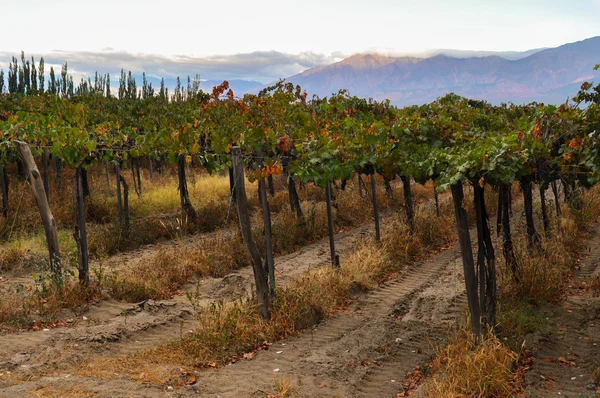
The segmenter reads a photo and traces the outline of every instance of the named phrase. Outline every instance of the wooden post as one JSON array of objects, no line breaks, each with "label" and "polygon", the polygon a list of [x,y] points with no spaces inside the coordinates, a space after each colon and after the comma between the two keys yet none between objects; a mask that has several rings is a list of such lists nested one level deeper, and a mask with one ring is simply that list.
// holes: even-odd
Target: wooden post
[{"label": "wooden post", "polygon": [[122,184],[123,188],[123,208],[124,228],[127,233],[129,232],[130,222],[129,212],[128,199],[128,194],[129,192],[127,183],[123,176],[119,174],[120,183]]},{"label": "wooden post", "polygon": [[180,200],[182,213],[188,217],[188,221],[194,222],[196,218],[196,212],[193,206],[189,197],[189,192],[187,187],[185,155],[180,154],[178,160],[178,178],[179,184]]},{"label": "wooden post", "polygon": [[500,188],[499,186],[498,193],[497,211],[496,228],[497,236],[499,237],[501,233],[502,229],[503,201],[503,194],[501,186]]},{"label": "wooden post", "polygon": [[137,157],[134,162],[136,171],[138,186],[139,194],[141,197],[142,193],[142,187],[141,174],[139,164],[139,160]]},{"label": "wooden post", "polygon": [[332,212],[332,204],[331,206],[332,199],[332,195],[331,184],[329,181],[326,186],[326,206],[328,221],[328,229],[330,245],[330,252],[332,265],[335,269],[340,266],[339,262],[339,258],[336,254],[334,234],[335,233],[334,228]]},{"label": "wooden post", "polygon": [[488,326],[493,330],[496,322],[496,304],[497,288],[495,266],[495,254],[491,237],[491,233],[489,228],[487,211],[485,203],[484,186],[480,186],[477,180],[473,182],[474,193],[474,204],[476,212],[476,219],[478,239],[478,244],[477,261],[479,272],[479,280],[480,286],[479,290],[480,306],[480,310],[483,315]]},{"label": "wooden post", "polygon": [[9,198],[8,194],[9,190],[9,182],[8,175],[6,170],[6,166],[2,165],[0,168],[0,187],[2,199],[2,211],[4,218],[8,218],[9,202]]},{"label": "wooden post", "polygon": [[287,178],[288,191],[291,211],[296,213],[297,218],[302,219],[303,215],[300,203],[298,194],[295,183],[294,176],[292,173],[288,173]]},{"label": "wooden post", "polygon": [[547,209],[546,198],[545,191],[546,193],[547,186],[542,183],[541,183],[539,187],[540,200],[541,206],[542,217],[543,223],[544,232],[548,237],[549,229],[549,222]]},{"label": "wooden post", "polygon": [[532,176],[527,176],[521,179],[520,183],[523,194],[524,200],[524,206],[526,222],[527,238],[528,247],[531,249],[539,247],[540,239],[535,227],[533,215],[533,203],[532,180]]},{"label": "wooden post", "polygon": [[501,227],[503,246],[503,252],[505,259],[507,269],[511,270],[512,276],[516,280],[518,280],[518,272],[511,231],[510,224],[510,212],[509,207],[511,186],[507,184],[500,185],[499,193],[501,200],[502,207],[501,211],[502,215],[502,229]]},{"label": "wooden post", "polygon": [[265,269],[268,274],[270,295],[275,295],[275,274],[273,253],[272,244],[272,238],[271,217],[267,194],[267,190],[264,178],[260,178],[258,182],[258,188],[260,200],[262,208],[264,229],[265,249],[265,261],[266,265]]},{"label": "wooden post", "polygon": [[376,191],[376,187],[375,174],[374,171],[371,175],[371,184],[372,196],[373,208],[375,227],[376,238],[376,242],[380,242],[380,230],[379,217],[377,200]]},{"label": "wooden post", "polygon": [[477,288],[477,283],[475,275],[474,263],[470,235],[467,217],[467,213],[463,206],[464,193],[462,184],[458,183],[451,186],[452,195],[453,199],[457,229],[462,258],[465,281],[468,303],[471,314],[471,321],[472,331],[478,341],[481,334],[481,314],[480,305],[478,301]]},{"label": "wooden post", "polygon": [[228,171],[230,190],[230,195],[231,201],[230,205],[234,204],[236,200],[236,192],[234,178],[233,173],[233,169],[232,167],[228,167]]},{"label": "wooden post", "polygon": [[141,195],[141,193],[139,189],[138,188],[138,184],[136,180],[136,174],[135,161],[133,157],[130,158],[130,163],[132,179],[133,183],[134,189],[138,197],[138,199]]},{"label": "wooden post", "polygon": [[273,198],[275,194],[273,177],[274,176],[270,175],[268,177],[267,183],[268,181],[268,187],[269,195]]},{"label": "wooden post", "polygon": [[410,182],[410,178],[407,176],[400,176],[403,186],[404,199],[405,203],[405,208],[407,219],[408,224],[411,232],[415,231],[414,230],[414,216],[413,203]]},{"label": "wooden post", "polygon": [[391,184],[391,180],[389,178],[385,177],[384,178],[384,183],[386,194],[388,197],[393,198],[393,192],[390,182]]},{"label": "wooden post", "polygon": [[121,187],[120,165],[117,161],[117,164],[115,164],[116,185],[117,197],[117,205],[118,209],[119,221],[120,225],[123,226],[124,219],[123,218],[123,208],[122,204]]},{"label": "wooden post", "polygon": [[75,216],[74,237],[77,244],[78,252],[78,274],[80,283],[87,286],[89,282],[89,263],[85,215],[85,205],[83,187],[83,179],[82,166],[80,165],[76,167],[75,174],[75,188],[74,192],[75,206]]},{"label": "wooden post", "polygon": [[553,180],[551,184],[552,189],[555,201],[555,207],[557,218],[561,216],[561,210],[558,191],[556,180]]},{"label": "wooden post", "polygon": [[60,255],[56,222],[50,209],[44,189],[43,182],[40,174],[30,150],[29,146],[25,142],[19,141],[14,141],[16,147],[20,157],[23,161],[26,168],[26,173],[30,182],[43,223],[48,247],[50,262],[50,268],[55,282],[59,282],[62,278],[61,272]]},{"label": "wooden post", "polygon": [[233,170],[237,197],[236,201],[241,232],[243,240],[247,247],[251,256],[259,310],[263,319],[270,319],[269,304],[269,292],[267,279],[265,270],[262,263],[262,259],[252,235],[252,231],[245,188],[244,167],[241,156],[241,148],[235,145],[232,149],[232,154]]}]

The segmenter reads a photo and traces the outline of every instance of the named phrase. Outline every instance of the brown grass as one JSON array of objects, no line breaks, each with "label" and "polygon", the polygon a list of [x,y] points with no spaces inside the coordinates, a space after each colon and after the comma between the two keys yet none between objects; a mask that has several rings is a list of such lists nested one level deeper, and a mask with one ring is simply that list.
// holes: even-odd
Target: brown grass
[{"label": "brown grass", "polygon": [[17,286],[3,293],[4,298],[0,303],[0,325],[8,329],[30,327],[37,323],[47,323],[56,321],[60,313],[66,309],[77,309],[85,306],[91,301],[99,299],[100,291],[97,284],[91,283],[89,287],[82,287],[75,278],[67,277],[59,287],[48,282]]},{"label": "brown grass", "polygon": [[[530,250],[527,245],[522,233],[515,236],[515,252],[519,277],[516,281],[505,268],[503,260],[499,255],[499,285],[503,296],[515,296],[544,302],[557,303],[562,299],[570,275],[577,263],[577,259],[582,249],[590,227],[600,214],[600,201],[598,197],[599,188],[594,188],[584,193],[583,198],[583,207],[579,210],[572,210],[563,205],[561,219],[557,220],[553,212],[549,212],[553,228],[547,236],[540,230],[541,243],[539,249]],[[516,226],[516,230],[522,229],[522,226]],[[501,246],[497,249],[501,253]],[[520,211],[516,207],[515,212]],[[537,224],[541,226],[541,221]]]},{"label": "brown grass", "polygon": [[430,365],[431,370],[434,374],[427,382],[425,386],[428,396],[433,398],[468,397],[495,397],[499,398],[508,397],[514,397],[521,393],[523,387],[519,381],[515,382],[514,373],[518,363],[518,355],[505,346],[492,334],[485,335],[479,344],[475,344],[473,335],[465,331],[461,331],[451,338],[447,347],[440,350],[434,358]]},{"label": "brown grass", "polygon": [[[271,304],[271,320],[261,319],[253,299],[215,304],[197,309],[198,321],[196,329],[193,334],[166,345],[131,356],[122,356],[110,358],[96,357],[81,365],[82,376],[109,377],[109,373],[125,374],[136,380],[142,380],[161,385],[183,385],[176,383],[182,369],[217,366],[241,359],[243,355],[261,348],[265,343],[283,338],[315,324],[324,317],[344,309],[356,293],[375,287],[390,274],[397,272],[407,265],[411,259],[396,256],[395,246],[383,242],[379,246],[368,240],[358,246],[356,250],[345,258],[338,271],[328,267],[310,270],[298,276],[286,285],[278,288],[276,297]],[[424,211],[417,210],[418,219],[427,220],[417,224],[416,237],[409,240],[409,245],[418,245],[418,251],[409,247],[409,251],[425,255],[426,245],[448,241],[452,234],[449,228],[441,228],[448,220],[426,215]],[[410,235],[407,229],[403,229],[402,236],[407,239]],[[95,369],[110,369],[106,376]],[[440,223],[440,228],[433,228],[431,223]]]}]

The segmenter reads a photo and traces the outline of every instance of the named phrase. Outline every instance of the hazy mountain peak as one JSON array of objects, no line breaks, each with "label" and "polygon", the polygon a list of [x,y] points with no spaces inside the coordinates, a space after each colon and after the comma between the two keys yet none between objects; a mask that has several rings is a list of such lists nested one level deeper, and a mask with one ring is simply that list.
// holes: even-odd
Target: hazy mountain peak
[{"label": "hazy mountain peak", "polygon": [[344,88],[349,90],[350,94],[368,98],[389,99],[396,105],[404,105],[425,103],[451,92],[477,99],[484,99],[494,103],[510,101],[521,102],[538,101],[548,103],[561,103],[576,93],[582,81],[600,77],[600,73],[593,70],[594,65],[600,61],[600,36],[548,49],[538,49],[522,52],[506,52],[443,50],[424,56],[393,56],[388,54],[372,53],[356,54],[339,62],[311,69],[287,79],[295,84],[300,84],[311,95],[327,96]]}]

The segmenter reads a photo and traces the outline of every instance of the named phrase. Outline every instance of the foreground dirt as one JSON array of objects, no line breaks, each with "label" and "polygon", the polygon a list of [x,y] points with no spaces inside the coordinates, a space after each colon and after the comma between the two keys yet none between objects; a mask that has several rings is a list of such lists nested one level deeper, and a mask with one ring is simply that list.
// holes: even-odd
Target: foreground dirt
[{"label": "foreground dirt", "polygon": [[[24,332],[3,336],[0,345],[0,396],[166,396],[184,396],[188,395],[213,397],[266,396],[280,380],[290,380],[297,392],[305,396],[392,396],[401,389],[405,373],[427,361],[435,345],[444,341],[449,330],[462,315],[466,306],[462,279],[462,266],[457,259],[457,251],[453,249],[432,256],[427,260],[410,268],[397,279],[357,300],[349,310],[329,319],[297,337],[275,343],[267,350],[259,352],[253,360],[242,361],[223,368],[199,373],[195,384],[179,391],[140,383],[116,374],[111,378],[78,377],[71,365],[92,355],[111,357],[120,354],[138,352],[178,338],[194,328],[193,307],[184,295],[163,301],[147,301],[135,304],[102,301],[93,306],[82,316],[73,315],[68,327],[36,332]],[[201,279],[197,285],[187,287],[200,294],[200,304],[244,296],[252,286],[252,272],[249,267],[222,278]],[[312,268],[329,265],[328,240],[324,239],[292,254],[277,258],[279,282],[285,284],[291,277]],[[358,241],[373,231],[371,223],[336,236],[336,245],[341,257],[353,250]],[[39,374],[52,375],[40,378]]]},{"label": "foreground dirt", "polygon": [[553,397],[557,396],[572,397],[599,397],[600,393],[596,386],[593,375],[594,370],[600,368],[600,297],[594,297],[589,287],[591,281],[600,271],[600,225],[595,228],[587,244],[588,249],[574,274],[565,301],[559,306],[553,306],[544,310],[549,323],[549,331],[542,335],[529,336],[524,343],[532,349],[534,362],[533,369],[527,376],[528,392],[531,397]]}]

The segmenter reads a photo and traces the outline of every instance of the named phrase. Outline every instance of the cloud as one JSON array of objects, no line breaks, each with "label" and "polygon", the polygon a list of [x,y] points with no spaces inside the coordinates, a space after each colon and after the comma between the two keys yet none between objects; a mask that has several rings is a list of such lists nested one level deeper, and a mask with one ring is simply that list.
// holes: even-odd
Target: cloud
[{"label": "cloud", "polygon": [[[344,55],[336,53],[328,55],[309,52],[304,52],[297,54],[291,54],[274,51],[261,51],[229,55],[217,55],[205,57],[196,57],[181,55],[170,57],[154,54],[143,54],[120,51],[108,48],[100,52],[85,52],[55,51],[45,54],[35,54],[36,64],[43,55],[48,72],[51,64],[55,66],[68,62],[69,72],[78,71],[77,75],[86,76],[93,76],[96,71],[101,74],[110,73],[112,78],[116,78],[122,69],[138,74],[145,72],[148,77],[172,79],[178,76],[185,80],[188,75],[193,76],[199,74],[202,79],[213,80],[236,79],[251,80],[267,83],[299,73],[305,70],[319,65],[330,64],[342,59]],[[21,58],[19,54],[0,52],[0,64],[6,70],[12,55]]]}]

